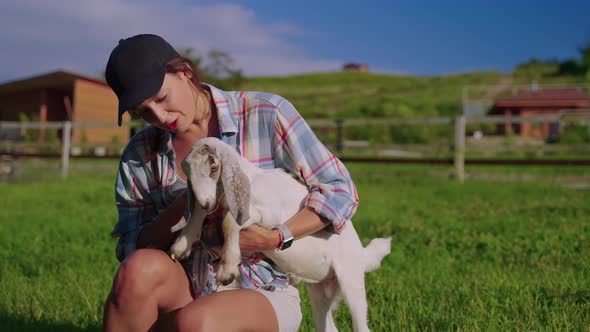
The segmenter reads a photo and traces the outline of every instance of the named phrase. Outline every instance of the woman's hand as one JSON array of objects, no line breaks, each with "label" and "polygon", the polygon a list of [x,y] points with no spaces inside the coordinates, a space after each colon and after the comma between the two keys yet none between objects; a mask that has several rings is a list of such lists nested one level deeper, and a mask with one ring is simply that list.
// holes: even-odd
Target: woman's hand
[{"label": "woman's hand", "polygon": [[245,228],[240,231],[240,247],[242,251],[252,252],[275,249],[277,248],[280,236],[278,230],[269,230],[260,226],[254,224]]},{"label": "woman's hand", "polygon": [[159,212],[155,222],[149,223],[144,226],[139,236],[136,244],[137,248],[156,248],[166,250],[171,243],[174,237],[174,233],[171,232],[171,228],[178,223],[182,216],[183,217],[186,205],[188,191],[187,190],[175,199],[175,201],[163,210]]}]

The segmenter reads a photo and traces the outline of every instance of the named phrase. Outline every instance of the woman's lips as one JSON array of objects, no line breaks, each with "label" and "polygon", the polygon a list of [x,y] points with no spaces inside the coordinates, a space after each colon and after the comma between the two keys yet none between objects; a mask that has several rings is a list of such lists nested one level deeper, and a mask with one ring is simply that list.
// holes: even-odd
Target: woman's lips
[{"label": "woman's lips", "polygon": [[172,130],[176,128],[177,124],[177,119],[175,120],[171,123],[166,126],[166,128]]}]

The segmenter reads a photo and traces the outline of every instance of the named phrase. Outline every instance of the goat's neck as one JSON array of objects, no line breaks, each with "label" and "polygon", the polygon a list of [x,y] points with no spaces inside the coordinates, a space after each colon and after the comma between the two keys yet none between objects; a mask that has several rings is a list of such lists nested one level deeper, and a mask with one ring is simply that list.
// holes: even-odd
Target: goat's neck
[{"label": "goat's neck", "polygon": [[242,158],[239,158],[240,167],[245,173],[248,176],[249,180],[252,180],[254,176],[263,171],[261,169],[257,167],[245,158],[241,157]]},{"label": "goat's neck", "polygon": [[246,174],[250,181],[252,181],[253,177],[263,171],[259,168],[258,168],[244,157],[240,155],[237,151],[232,148],[228,146],[229,147],[224,147],[225,149],[224,153],[228,156],[231,155],[233,160],[237,160],[239,164],[240,169]]}]

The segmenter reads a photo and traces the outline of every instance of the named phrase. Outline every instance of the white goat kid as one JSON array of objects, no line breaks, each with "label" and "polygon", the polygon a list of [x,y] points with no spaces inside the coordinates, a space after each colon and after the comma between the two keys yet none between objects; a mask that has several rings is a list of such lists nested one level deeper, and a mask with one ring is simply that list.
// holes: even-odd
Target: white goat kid
[{"label": "white goat kid", "polygon": [[[239,245],[239,231],[254,222],[269,229],[288,220],[303,208],[303,203],[309,192],[308,188],[280,169],[262,170],[243,158],[230,146],[215,138],[206,138],[198,141],[182,164],[189,181],[189,204],[193,208],[190,219],[186,225],[181,224],[174,226],[173,230],[183,228],[170,253],[172,258],[184,258],[190,254],[191,244],[200,238],[202,225],[206,215],[220,204],[226,212],[222,222],[225,241],[221,253],[221,260],[216,276],[218,283],[228,284],[235,278],[239,280],[239,265],[241,257]],[[339,235],[332,234],[326,230],[295,240],[291,247],[283,251],[271,250],[262,252],[275,263],[280,271],[289,274],[292,280],[306,281],[312,305],[316,331],[337,331],[330,312],[337,306],[339,294],[343,296],[350,310],[355,331],[368,331],[364,274],[379,267],[384,256],[389,255],[391,238],[373,240],[364,249],[352,223],[348,223]]]}]

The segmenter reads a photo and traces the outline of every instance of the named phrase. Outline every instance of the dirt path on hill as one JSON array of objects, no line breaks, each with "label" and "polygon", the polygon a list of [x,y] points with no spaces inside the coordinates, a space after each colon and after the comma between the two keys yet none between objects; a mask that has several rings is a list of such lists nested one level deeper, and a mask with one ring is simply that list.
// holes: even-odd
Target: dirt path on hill
[{"label": "dirt path on hill", "polygon": [[507,75],[503,75],[498,84],[491,87],[486,94],[487,95],[483,98],[490,99],[495,99],[497,95],[509,88],[513,83],[513,78],[511,74],[505,74]]}]

